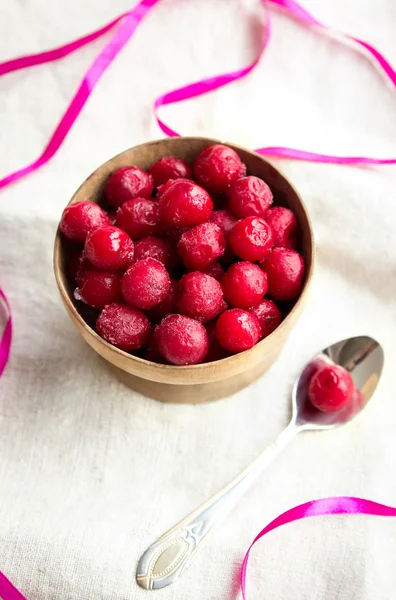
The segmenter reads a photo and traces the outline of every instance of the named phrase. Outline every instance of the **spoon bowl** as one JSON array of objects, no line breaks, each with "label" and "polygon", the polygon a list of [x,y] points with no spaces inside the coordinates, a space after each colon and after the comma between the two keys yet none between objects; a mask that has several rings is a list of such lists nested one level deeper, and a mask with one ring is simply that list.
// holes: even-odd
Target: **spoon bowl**
[{"label": "spoon bowl", "polygon": [[[359,413],[367,404],[376,388],[382,371],[384,359],[383,349],[377,341],[368,336],[359,336],[345,339],[329,346],[308,363],[293,387],[292,402],[293,407],[291,424],[301,430],[321,430],[334,428],[347,423]],[[341,366],[349,372],[354,382],[355,388],[351,401],[341,410],[334,412],[323,412],[315,408],[308,399],[307,394],[308,386],[312,377],[318,369],[327,364],[336,364]]]}]

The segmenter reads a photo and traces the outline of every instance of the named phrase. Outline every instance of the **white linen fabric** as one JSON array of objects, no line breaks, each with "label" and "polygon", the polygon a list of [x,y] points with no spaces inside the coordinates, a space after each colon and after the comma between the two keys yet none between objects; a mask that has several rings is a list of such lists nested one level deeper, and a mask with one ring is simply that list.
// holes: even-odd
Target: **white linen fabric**
[{"label": "white linen fabric", "polygon": [[[396,355],[396,167],[356,168],[276,161],[303,195],[313,220],[317,241],[317,267],[309,303],[276,364],[263,378],[231,398],[204,405],[165,405],[134,393],[119,383],[73,329],[58,297],[51,266],[53,238],[61,211],[75,189],[95,167],[123,149],[162,136],[153,118],[152,103],[157,95],[185,83],[248,63],[258,50],[260,2],[163,0],[151,13],[101,81],[54,161],[36,174],[0,193],[0,284],[8,293],[16,323],[11,360],[0,383],[0,568],[30,600],[142,600],[152,593],[160,600],[230,600],[239,596],[238,576],[242,558],[254,535],[280,512],[309,499],[340,494],[361,496],[396,505],[395,444],[396,413],[394,375]],[[364,57],[299,25],[280,13],[273,12],[273,37],[263,60],[251,77],[218,92],[165,110],[164,116],[180,133],[212,136],[249,146],[282,145],[337,154],[396,156],[396,96]],[[375,336],[385,348],[386,363],[380,386],[366,411],[355,423],[333,432],[301,435],[267,470],[177,584],[157,592],[145,592],[135,584],[135,568],[140,555],[153,540],[229,480],[281,431],[289,419],[291,385],[306,361],[327,344],[356,333]],[[248,598],[272,600],[387,599],[395,597],[396,521],[391,519],[331,517],[306,520],[271,533],[254,548],[248,574]],[[99,41],[64,60],[0,78],[0,170],[2,176],[38,156],[88,66],[104,43]],[[53,47],[93,30],[130,7],[129,0],[70,0],[66,3],[47,0],[1,0],[0,59]],[[318,19],[373,42],[396,66],[396,5],[393,0],[303,1]]]}]

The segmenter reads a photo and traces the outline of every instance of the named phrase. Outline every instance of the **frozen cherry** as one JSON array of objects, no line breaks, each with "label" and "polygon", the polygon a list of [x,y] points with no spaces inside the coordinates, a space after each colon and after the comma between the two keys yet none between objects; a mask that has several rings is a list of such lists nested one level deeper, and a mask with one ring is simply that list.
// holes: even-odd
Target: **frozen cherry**
[{"label": "frozen cherry", "polygon": [[205,323],[217,317],[227,306],[223,299],[223,291],[219,282],[212,277],[200,272],[196,271],[183,276],[179,283],[179,293],[177,303],[177,308],[180,313],[196,319],[203,323]]},{"label": "frozen cherry", "polygon": [[163,264],[152,258],[147,258],[137,262],[130,266],[123,276],[121,282],[121,288],[124,299],[131,306],[144,310],[150,309],[157,305],[165,299],[169,291],[171,284],[169,275]]},{"label": "frozen cherry", "polygon": [[147,310],[147,315],[152,322],[160,322],[163,318],[169,314],[176,313],[176,305],[178,294],[178,281],[171,280],[170,288],[167,295],[163,301],[158,304],[148,311]]},{"label": "frozen cherry", "polygon": [[206,191],[191,180],[183,179],[175,179],[167,183],[159,191],[158,197],[161,222],[168,227],[175,226],[186,227],[190,227],[207,221],[213,209],[213,203],[209,195]]},{"label": "frozen cherry", "polygon": [[296,249],[298,245],[298,240],[299,226],[295,214],[290,209],[278,206],[276,206],[268,210],[265,216],[265,220],[269,225],[272,231],[274,243],[274,247],[283,247],[291,249]]},{"label": "frozen cherry", "polygon": [[134,248],[135,249],[134,258],[136,262],[146,258],[153,258],[164,264],[169,271],[174,265],[176,261],[176,256],[170,243],[158,237],[148,236],[136,242]]},{"label": "frozen cherry", "polygon": [[121,276],[116,273],[96,269],[91,267],[79,278],[79,286],[74,293],[76,299],[81,300],[88,305],[97,309],[101,309],[106,305],[114,303],[122,300],[121,293]]},{"label": "frozen cherry", "polygon": [[152,235],[156,235],[161,232],[159,210],[158,202],[145,198],[135,198],[124,203],[119,209],[116,214],[116,222],[117,226],[126,231],[132,240],[138,240],[144,237]]},{"label": "frozen cherry", "polygon": [[259,266],[249,262],[238,262],[230,266],[223,277],[221,282],[223,289],[225,300],[235,307],[242,308],[248,308],[261,301],[267,290],[267,278]]},{"label": "frozen cherry", "polygon": [[179,254],[188,268],[196,270],[203,270],[210,264],[223,255],[226,247],[226,242],[223,234],[220,228],[213,223],[208,222],[197,226],[184,233],[181,237],[177,247]]},{"label": "frozen cherry", "polygon": [[109,218],[100,206],[90,201],[80,201],[67,206],[63,211],[59,226],[63,234],[69,239],[84,243],[88,234],[100,227],[104,227],[110,224]]},{"label": "frozen cherry", "polygon": [[182,159],[170,156],[168,157],[164,157],[153,164],[149,171],[153,178],[155,187],[157,187],[164,184],[171,179],[181,178],[190,179],[192,178],[192,170]]},{"label": "frozen cherry", "polygon": [[169,363],[177,365],[188,365],[201,363],[208,351],[209,347],[208,336],[205,327],[199,322],[191,318],[184,315],[173,314],[165,317],[157,327],[155,331],[158,349],[161,354]]},{"label": "frozen cherry", "polygon": [[326,365],[320,368],[313,376],[309,384],[308,391],[308,397],[311,403],[318,409],[325,412],[333,412],[341,409],[351,400],[354,390],[354,383],[350,374],[346,369],[339,365]]},{"label": "frozen cherry", "polygon": [[295,299],[301,292],[305,268],[304,261],[300,254],[291,249],[281,248],[275,248],[261,266],[268,276],[268,293],[275,301],[287,301]]},{"label": "frozen cherry", "polygon": [[255,305],[249,308],[249,312],[250,312],[256,316],[259,322],[261,328],[262,336],[260,337],[264,338],[274,331],[279,325],[281,321],[281,314],[276,304],[272,300],[264,299],[262,301]]},{"label": "frozen cherry", "polygon": [[134,253],[134,246],[132,241],[128,235],[122,230],[113,226],[109,226],[94,230],[86,239],[84,250],[84,254],[91,264],[100,269],[112,271],[125,270],[132,261]]},{"label": "frozen cherry", "polygon": [[255,215],[263,218],[273,201],[273,195],[268,185],[260,178],[253,176],[248,176],[237,180],[227,192],[228,204],[229,209],[238,217],[242,218]]},{"label": "frozen cherry", "polygon": [[194,166],[194,174],[197,181],[203,187],[211,192],[221,193],[227,190],[236,180],[245,175],[246,168],[235,151],[228,147],[220,144],[217,144],[206,147],[201,151],[196,159]]},{"label": "frozen cherry", "polygon": [[205,325],[209,341],[209,348],[208,352],[205,357],[204,361],[205,363],[220,360],[227,357],[230,353],[221,346],[217,340],[216,335],[216,320],[213,320]]},{"label": "frozen cherry", "polygon": [[238,308],[234,308],[226,311],[220,315],[217,321],[216,328],[216,337],[221,346],[232,353],[238,353],[250,349],[258,342],[261,336],[261,330],[257,317],[251,313]]},{"label": "frozen cherry", "polygon": [[227,238],[229,234],[237,222],[236,218],[229,210],[223,209],[221,210],[217,210],[213,211],[211,215],[209,220],[214,223],[220,227],[225,237]]},{"label": "frozen cherry", "polygon": [[96,322],[96,327],[97,333],[107,341],[117,347],[123,350],[128,351],[136,350],[148,342],[150,335],[150,324],[146,316],[141,311],[121,303],[116,302],[108,305],[103,309]]},{"label": "frozen cherry", "polygon": [[209,275],[218,281],[220,281],[222,278],[225,272],[223,268],[218,262],[214,262],[209,265],[203,272],[208,275]]},{"label": "frozen cherry", "polygon": [[228,240],[233,253],[244,260],[255,262],[263,260],[271,251],[273,244],[273,238],[271,229],[264,219],[255,216],[251,216],[243,219],[237,222],[230,233]]},{"label": "frozen cherry", "polygon": [[109,204],[114,207],[119,207],[126,201],[140,197],[147,198],[151,196],[153,189],[153,181],[152,176],[147,173],[143,170],[137,167],[122,167],[115,171],[108,179],[105,188],[105,195]]}]

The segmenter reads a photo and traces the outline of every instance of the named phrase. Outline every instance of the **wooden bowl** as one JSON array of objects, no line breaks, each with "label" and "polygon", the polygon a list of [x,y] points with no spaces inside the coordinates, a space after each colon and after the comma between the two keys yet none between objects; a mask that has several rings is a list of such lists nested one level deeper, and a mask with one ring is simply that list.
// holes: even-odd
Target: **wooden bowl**
[{"label": "wooden bowl", "polygon": [[[226,143],[236,151],[247,166],[248,174],[260,176],[271,186],[276,204],[286,206],[293,210],[297,217],[302,231],[301,252],[306,262],[306,274],[302,293],[281,324],[273,333],[249,350],[218,361],[190,366],[177,366],[157,364],[129,354],[113,346],[100,337],[90,325],[95,325],[89,309],[78,307],[73,297],[73,291],[66,272],[68,246],[59,230],[56,235],[54,250],[54,268],[57,284],[66,310],[74,326],[87,343],[109,364],[120,379],[130,387],[145,395],[167,402],[198,403],[223,397],[235,393],[263,374],[277,358],[306,301],[314,264],[313,232],[307,211],[298,193],[287,179],[271,164],[255,153],[238,146]],[[180,137],[145,143],[125,151],[108,161],[91,174],[76,192],[68,204],[86,199],[100,204],[103,199],[103,189],[108,176],[119,167],[134,165],[146,169],[161,157],[170,155],[178,157],[191,164],[202,148],[220,141],[206,138]]]}]

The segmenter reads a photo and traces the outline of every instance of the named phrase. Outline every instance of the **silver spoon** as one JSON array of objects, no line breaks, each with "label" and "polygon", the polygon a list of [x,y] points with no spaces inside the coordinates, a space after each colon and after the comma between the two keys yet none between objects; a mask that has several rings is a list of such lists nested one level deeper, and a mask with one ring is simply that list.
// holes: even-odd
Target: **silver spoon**
[{"label": "silver spoon", "polygon": [[[378,342],[367,336],[360,336],[341,341],[330,346],[317,355],[304,369],[294,385],[292,396],[292,416],[290,424],[284,429],[273,443],[233,480],[215,495],[167,532],[146,550],[138,564],[136,578],[139,585],[146,589],[157,589],[167,586],[176,581],[195,556],[210,532],[225,518],[252,483],[263,470],[297,433],[308,430],[314,431],[329,429],[345,424],[358,414],[367,403],[377,386],[383,365],[384,357],[383,351]],[[321,412],[314,408],[307,399],[307,388],[309,380],[317,367],[325,363],[342,365],[352,374],[356,390],[353,399],[344,409],[331,413]]]}]

